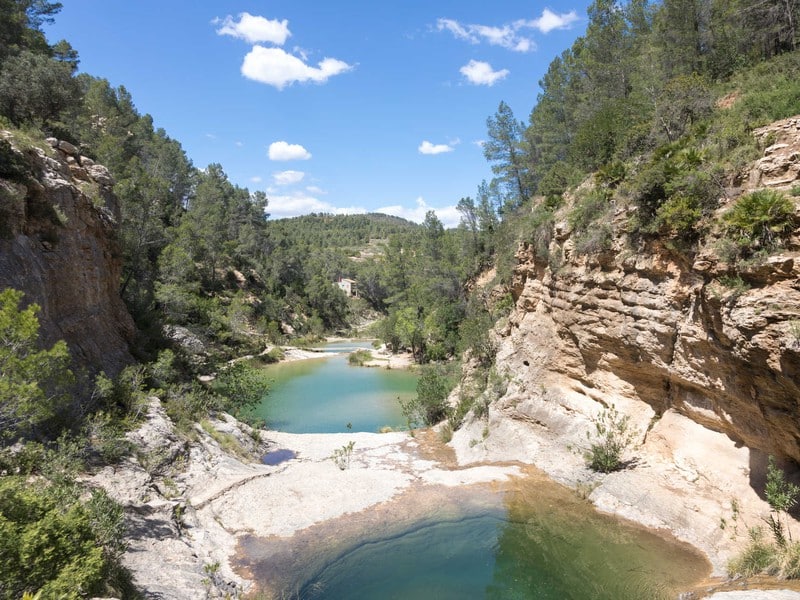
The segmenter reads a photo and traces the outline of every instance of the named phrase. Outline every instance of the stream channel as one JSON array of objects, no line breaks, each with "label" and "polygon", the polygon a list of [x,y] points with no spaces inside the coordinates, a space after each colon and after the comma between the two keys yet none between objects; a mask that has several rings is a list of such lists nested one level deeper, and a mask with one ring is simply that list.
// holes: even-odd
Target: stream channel
[{"label": "stream channel", "polygon": [[[709,563],[694,549],[597,511],[587,502],[531,467],[529,476],[501,485],[477,485],[454,488],[415,486],[391,501],[355,515],[348,515],[307,528],[288,539],[245,536],[240,545],[242,564],[272,597],[314,600],[435,599],[653,600],[675,598],[709,574]],[[274,365],[276,383],[265,402],[265,416],[272,429],[301,433],[324,433],[354,431],[378,431],[382,426],[403,427],[396,396],[414,392],[416,378],[409,373],[349,366],[345,355]],[[359,343],[328,347],[333,352],[369,346]]]}]

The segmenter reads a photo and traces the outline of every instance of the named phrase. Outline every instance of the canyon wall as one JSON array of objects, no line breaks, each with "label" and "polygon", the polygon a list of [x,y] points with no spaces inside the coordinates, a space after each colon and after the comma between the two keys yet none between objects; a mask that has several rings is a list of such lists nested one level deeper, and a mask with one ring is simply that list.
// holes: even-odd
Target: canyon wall
[{"label": "canyon wall", "polygon": [[[782,251],[734,270],[717,255],[718,239],[707,239],[691,262],[661,242],[635,243],[626,236],[627,208],[620,208],[614,216],[612,248],[598,255],[577,256],[567,222],[557,223],[547,259],[538,258],[531,243],[521,245],[511,290],[517,306],[500,334],[502,367],[515,374],[532,373],[607,404],[616,398],[640,400],[652,407],[655,420],[671,409],[750,448],[800,461],[800,230],[796,230]],[[800,199],[788,192],[800,182],[800,119],[795,117],[758,130],[755,134],[771,142],[762,159],[740,177],[741,187],[730,197],[719,201],[722,214],[741,193],[766,187],[785,191],[797,206]],[[503,344],[515,349],[502,351]]]},{"label": "canyon wall", "polygon": [[65,340],[77,365],[93,372],[101,370],[112,376],[132,360],[128,347],[134,336],[133,322],[119,294],[122,259],[115,234],[120,209],[112,190],[113,182],[106,168],[82,156],[72,144],[50,138],[45,145],[23,140],[7,131],[0,131],[0,235],[0,289],[10,287],[24,291],[24,304],[35,302],[42,308],[39,314],[42,341],[49,346],[60,338]]},{"label": "canyon wall", "polygon": [[[558,213],[547,252],[530,241],[520,245],[511,286],[485,293],[496,298],[510,291],[515,303],[510,315],[499,322],[492,333],[497,353],[483,398],[490,402],[483,416],[470,418],[453,436],[452,444],[461,465],[495,460],[531,462],[602,509],[672,535],[702,550],[710,559],[715,575],[725,574],[727,561],[749,542],[748,528],[761,524],[770,511],[763,492],[767,457],[774,454],[793,480],[800,481],[791,461],[800,461],[800,234],[796,229],[780,251],[746,264],[727,265],[720,255],[720,233],[710,235],[692,257],[659,240],[638,243],[627,234],[631,208],[622,202],[613,209],[611,247],[599,254],[579,255],[568,221],[569,203]],[[762,158],[739,176],[717,209],[722,215],[743,192],[765,187],[783,191],[797,206],[800,201],[791,191],[800,183],[800,117],[755,132],[769,142]],[[594,473],[585,461],[599,415],[610,406],[626,417],[635,441],[623,455],[624,469],[610,474]],[[480,369],[468,363],[460,392],[481,389]]]}]

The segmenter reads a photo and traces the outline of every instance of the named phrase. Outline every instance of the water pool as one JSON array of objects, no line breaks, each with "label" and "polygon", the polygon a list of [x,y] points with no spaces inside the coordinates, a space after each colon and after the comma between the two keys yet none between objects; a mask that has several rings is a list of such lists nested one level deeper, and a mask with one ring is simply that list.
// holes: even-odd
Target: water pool
[{"label": "water pool", "polygon": [[396,501],[355,516],[346,517],[310,528],[285,541],[246,539],[241,548],[248,569],[263,584],[281,597],[309,600],[336,600],[409,599],[420,600],[477,599],[608,600],[655,600],[675,598],[709,573],[707,561],[692,549],[615,518],[597,513],[590,504],[577,498],[573,492],[544,478],[517,481],[502,491],[486,487],[451,490],[424,489],[411,491]]},{"label": "water pool", "polygon": [[269,365],[266,369],[273,382],[261,405],[254,412],[254,416],[265,420],[268,428],[293,433],[338,433],[351,431],[378,432],[383,428],[406,429],[406,422],[401,411],[399,401],[414,398],[418,376],[408,371],[350,366],[346,354],[333,354],[371,348],[371,343],[348,341],[329,344],[322,348],[319,358]]}]

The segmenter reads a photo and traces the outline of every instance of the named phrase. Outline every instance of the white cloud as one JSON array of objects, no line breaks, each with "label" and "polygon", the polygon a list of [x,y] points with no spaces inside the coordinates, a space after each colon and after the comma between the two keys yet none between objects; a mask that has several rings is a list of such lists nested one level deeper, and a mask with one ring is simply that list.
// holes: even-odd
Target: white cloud
[{"label": "white cloud", "polygon": [[484,42],[518,52],[527,52],[536,50],[536,43],[525,34],[524,30],[533,29],[545,34],[557,29],[567,29],[580,19],[574,10],[566,13],[556,13],[546,7],[539,18],[529,20],[521,19],[499,27],[495,26],[476,24],[464,24],[452,19],[441,18],[437,20],[436,29],[440,31],[449,31],[456,38],[474,44]]},{"label": "white cloud", "polygon": [[435,155],[443,153],[452,152],[454,149],[452,145],[444,144],[433,144],[425,139],[418,148],[419,153],[427,155]]},{"label": "white cloud", "polygon": [[316,186],[311,185],[313,186],[307,186],[306,189],[309,193],[317,195],[324,195],[328,193],[324,190]]},{"label": "white cloud", "polygon": [[461,67],[460,71],[472,84],[479,85],[493,86],[497,82],[505,78],[511,72],[506,69],[495,71],[489,63],[472,59],[468,64]]},{"label": "white cloud", "polygon": [[259,176],[254,176],[250,178],[250,182],[258,184],[257,183],[262,183],[262,178]]},{"label": "white cloud", "polygon": [[331,77],[352,70],[352,66],[340,60],[332,58],[325,58],[315,67],[309,65],[299,58],[279,48],[267,48],[256,44],[245,57],[241,67],[241,73],[249,79],[273,86],[280,90],[296,82],[309,82],[324,83]]},{"label": "white cloud", "polygon": [[273,173],[273,179],[277,185],[289,185],[299,183],[304,178],[305,174],[303,171],[290,170]]},{"label": "white cloud", "polygon": [[391,205],[378,208],[375,212],[397,216],[414,222],[421,223],[425,220],[425,214],[432,209],[446,228],[456,227],[459,224],[461,215],[455,206],[448,206],[437,208],[429,206],[422,197],[418,197],[415,206],[411,208],[400,205]]},{"label": "white cloud", "polygon": [[239,20],[235,21],[232,16],[228,15],[223,20],[216,19],[214,23],[222,25],[217,29],[217,35],[228,35],[245,41],[251,44],[266,42],[282,46],[291,34],[288,28],[288,20],[271,20],[244,12],[239,15]]},{"label": "white cloud", "polygon": [[478,44],[483,41],[517,52],[527,52],[535,49],[536,45],[531,39],[519,34],[519,29],[527,25],[525,21],[518,21],[512,24],[499,27],[475,24],[463,24],[451,19],[439,18],[437,22],[437,31],[447,30],[457,38],[473,44]]},{"label": "white cloud", "polygon": [[556,14],[549,9],[545,7],[540,18],[525,22],[528,27],[534,28],[545,34],[556,29],[566,29],[570,28],[572,24],[580,19],[574,10],[567,13]]},{"label": "white cloud", "polygon": [[302,215],[313,212],[320,213],[343,214],[362,214],[367,212],[364,208],[352,206],[350,207],[337,207],[329,203],[320,200],[314,196],[300,191],[289,194],[272,194],[268,189],[269,205],[269,212],[272,218],[284,218]]},{"label": "white cloud", "polygon": [[284,141],[277,141],[270,144],[268,152],[269,159],[275,161],[307,160],[312,157],[311,153],[306,150],[302,145],[296,144],[290,144]]}]

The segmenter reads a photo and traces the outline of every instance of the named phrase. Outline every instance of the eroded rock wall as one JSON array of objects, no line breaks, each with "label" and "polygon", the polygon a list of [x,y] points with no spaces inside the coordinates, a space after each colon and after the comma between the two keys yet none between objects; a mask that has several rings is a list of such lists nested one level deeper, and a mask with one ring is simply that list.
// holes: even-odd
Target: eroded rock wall
[{"label": "eroded rock wall", "polygon": [[[733,271],[714,253],[714,241],[710,239],[693,263],[658,243],[638,246],[624,236],[627,216],[623,207],[615,214],[613,248],[597,256],[578,256],[573,252],[572,233],[566,223],[557,225],[549,260],[538,258],[532,244],[521,245],[512,288],[516,308],[500,333],[499,366],[533,389],[554,385],[604,404],[627,399],[646,402],[654,411],[653,420],[672,409],[751,448],[800,462],[800,230],[780,253],[738,272],[744,285],[734,286],[720,284]],[[800,183],[800,118],[793,118],[755,132],[772,143],[743,180],[741,193],[764,186],[787,191]],[[735,198],[720,202],[723,212]],[[787,195],[798,205],[798,197]]]},{"label": "eroded rock wall", "polygon": [[84,157],[70,144],[53,139],[41,147],[16,140],[10,132],[0,131],[0,138],[10,143],[3,155],[6,178],[0,178],[0,288],[12,287],[25,292],[24,303],[36,302],[41,308],[39,315],[42,339],[47,345],[64,338],[76,363],[92,372],[103,370],[112,376],[132,360],[128,347],[134,336],[133,322],[119,294],[122,260],[115,232],[119,217],[118,204],[112,190],[113,180],[105,168]]}]

